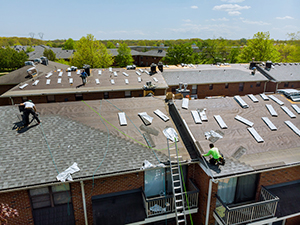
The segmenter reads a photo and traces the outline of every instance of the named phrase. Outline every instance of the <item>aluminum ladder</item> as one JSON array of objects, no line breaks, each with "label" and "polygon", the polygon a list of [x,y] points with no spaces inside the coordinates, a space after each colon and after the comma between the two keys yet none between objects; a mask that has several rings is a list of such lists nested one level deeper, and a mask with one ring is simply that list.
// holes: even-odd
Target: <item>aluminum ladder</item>
[{"label": "aluminum ladder", "polygon": [[[170,166],[171,176],[172,180],[173,196],[174,196],[173,200],[175,208],[175,212],[176,222],[177,225],[182,224],[187,224],[186,218],[185,207],[185,203],[184,194],[182,186],[181,170],[180,168],[179,159],[182,156],[178,156],[178,150],[176,140],[175,138],[175,148],[170,149],[169,146],[169,139],[167,139],[168,146],[168,150]],[[173,161],[172,161],[171,157],[175,158],[177,160]]]}]

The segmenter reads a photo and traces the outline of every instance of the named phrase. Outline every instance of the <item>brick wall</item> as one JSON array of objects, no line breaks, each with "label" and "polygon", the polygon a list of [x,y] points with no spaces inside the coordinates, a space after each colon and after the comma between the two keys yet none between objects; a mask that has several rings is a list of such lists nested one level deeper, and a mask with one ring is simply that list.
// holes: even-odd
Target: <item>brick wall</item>
[{"label": "brick wall", "polygon": [[[114,176],[106,178],[96,179],[94,182],[94,188],[93,185],[93,180],[88,181],[84,181],[84,187],[85,191],[86,203],[88,218],[88,223],[93,225],[93,220],[92,199],[91,201],[92,196],[100,195],[118,192],[136,189],[144,186],[144,176],[143,172],[135,173],[117,176]],[[82,197],[81,190],[80,182],[75,182],[77,183],[72,183],[71,187],[72,199],[73,203],[74,213],[76,224],[84,224],[84,217]]]},{"label": "brick wall", "polygon": [[292,217],[294,218],[287,219],[285,225],[295,225],[300,224],[300,216],[296,216],[298,217]]},{"label": "brick wall", "polygon": [[[264,86],[265,82],[261,82],[259,86],[255,86],[258,84],[255,82],[246,82],[248,83],[244,83],[243,91],[239,91],[239,83],[230,83],[228,84],[228,88],[225,88],[225,83],[217,84],[213,84],[211,91],[209,87],[209,84],[197,85],[197,92],[198,98],[204,98],[208,96],[226,96],[243,95],[241,96],[248,94],[256,94],[263,93],[264,91]],[[168,89],[168,92],[172,92],[172,89],[176,88],[177,90],[178,86],[178,85],[174,86],[170,86]],[[188,91],[189,89],[192,93],[192,85],[188,85]]]},{"label": "brick wall", "polygon": [[297,167],[292,167],[284,169],[276,170],[268,172],[261,173],[259,181],[259,187],[263,186],[267,186],[284,183],[293,181],[300,180],[300,166],[295,166]]},{"label": "brick wall", "polygon": [[[206,174],[201,168],[198,164],[194,164],[188,167],[188,177],[191,178],[198,188],[199,190],[198,209],[198,213],[192,215],[194,225],[195,224],[205,224],[208,193],[209,183],[210,177],[206,175]],[[215,224],[215,220],[213,217],[213,212],[215,208],[216,204],[216,200],[215,196],[217,193],[218,186],[214,183],[212,183],[212,188],[210,208],[209,224],[213,225]]]},{"label": "brick wall", "polygon": [[4,193],[0,194],[0,202],[6,204],[7,204],[12,208],[17,210],[19,214],[19,216],[18,217],[10,218],[8,220],[8,224],[11,225],[33,224],[34,224],[31,209],[30,199],[27,190],[22,190],[24,191],[17,191]]}]

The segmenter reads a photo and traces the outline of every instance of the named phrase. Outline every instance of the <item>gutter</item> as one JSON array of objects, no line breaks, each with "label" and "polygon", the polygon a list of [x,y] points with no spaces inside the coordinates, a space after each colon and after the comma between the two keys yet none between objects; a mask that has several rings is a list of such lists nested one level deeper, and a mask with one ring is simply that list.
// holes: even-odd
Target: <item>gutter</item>
[{"label": "gutter", "polygon": [[85,225],[88,225],[87,213],[86,204],[85,193],[84,189],[84,185],[83,181],[80,181],[81,187],[82,197],[83,205],[84,215],[85,221]]}]

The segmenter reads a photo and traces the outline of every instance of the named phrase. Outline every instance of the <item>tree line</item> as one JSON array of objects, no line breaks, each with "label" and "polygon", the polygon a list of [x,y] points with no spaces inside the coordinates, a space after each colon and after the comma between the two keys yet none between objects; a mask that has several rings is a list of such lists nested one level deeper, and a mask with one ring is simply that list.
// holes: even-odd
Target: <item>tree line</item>
[{"label": "tree line", "polygon": [[[270,38],[269,32],[259,32],[254,35],[252,39],[242,39],[238,41],[229,40],[221,38],[201,40],[202,39],[183,39],[164,41],[160,40],[154,41],[139,40],[138,44],[144,46],[151,44],[160,46],[164,42],[168,47],[166,56],[162,60],[163,62],[170,65],[183,63],[202,64],[229,63],[247,63],[252,60],[259,61],[265,61],[270,60],[274,62],[300,62],[300,32],[289,34],[289,41],[276,41]],[[133,60],[127,43],[131,40],[122,41],[118,40],[118,55],[114,58],[108,51],[109,48],[116,48],[117,40],[103,41],[97,40],[91,33],[77,41],[70,38],[63,42],[63,48],[76,50],[68,62],[62,59],[57,60],[54,52],[50,49],[45,49],[44,54],[49,60],[71,65],[81,68],[84,64],[88,64],[94,68],[99,68],[113,66],[122,67],[132,64]],[[16,69],[22,67],[28,58],[25,52],[22,51],[18,52],[10,47],[2,47],[0,50],[0,67],[1,71],[6,71]],[[21,38],[0,38],[0,43],[8,43],[10,46],[18,40],[18,43],[32,44],[35,39]],[[30,46],[27,49],[28,53],[34,49]],[[39,43],[45,41],[38,40]]]}]

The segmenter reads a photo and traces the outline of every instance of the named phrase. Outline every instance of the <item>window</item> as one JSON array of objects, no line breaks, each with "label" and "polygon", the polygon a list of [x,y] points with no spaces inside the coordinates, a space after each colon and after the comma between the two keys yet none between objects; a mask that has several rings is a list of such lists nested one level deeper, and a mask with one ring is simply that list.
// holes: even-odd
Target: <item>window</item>
[{"label": "window", "polygon": [[284,85],[284,87],[288,87],[289,86],[289,82],[285,82]]},{"label": "window", "polygon": [[71,199],[70,188],[69,184],[61,184],[59,185],[58,185],[46,187],[34,189],[29,190],[29,192],[32,204],[33,209],[35,209],[47,207],[54,207],[57,205],[65,204],[71,202]]},{"label": "window", "polygon": [[54,95],[48,95],[47,98],[47,102],[50,103],[51,102],[55,102],[55,98]]},{"label": "window", "polygon": [[[145,170],[145,174],[144,179],[145,186],[144,191],[147,197],[151,197],[163,195],[163,194],[167,194],[167,195],[172,193],[172,181],[170,168],[156,168],[149,170]],[[187,166],[182,166],[183,175],[185,183],[187,180]]]},{"label": "window", "polygon": [[234,204],[248,201],[256,199],[255,198],[256,189],[258,177],[257,173],[256,174],[238,177],[224,179],[219,182],[218,187],[218,195],[222,200],[224,203],[229,204]]},{"label": "window", "polygon": [[225,83],[225,89],[228,89],[229,85],[229,83]]},{"label": "window", "polygon": [[108,99],[109,97],[109,93],[108,92],[104,92],[104,99]]},{"label": "window", "polygon": [[244,87],[244,83],[239,83],[239,92],[242,92]]},{"label": "window", "polygon": [[213,84],[210,84],[209,86],[209,90],[212,90],[213,88]]},{"label": "window", "polygon": [[192,94],[197,94],[197,85],[192,85]]},{"label": "window", "polygon": [[131,97],[131,91],[125,91],[125,97]]},{"label": "window", "polygon": [[80,101],[83,100],[83,95],[81,94],[75,94],[75,99],[76,101]]},{"label": "window", "polygon": [[261,82],[256,82],[256,87],[260,87],[261,86]]}]

